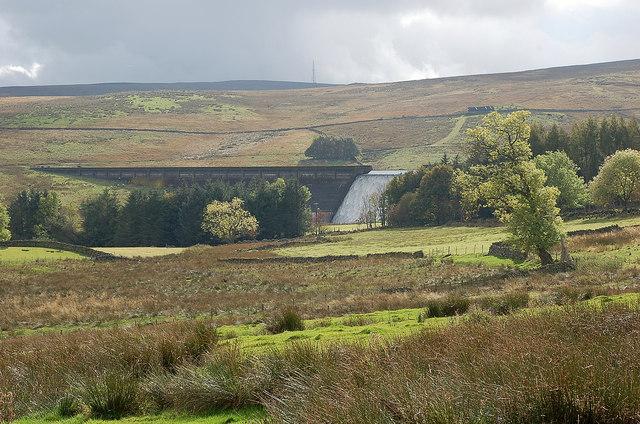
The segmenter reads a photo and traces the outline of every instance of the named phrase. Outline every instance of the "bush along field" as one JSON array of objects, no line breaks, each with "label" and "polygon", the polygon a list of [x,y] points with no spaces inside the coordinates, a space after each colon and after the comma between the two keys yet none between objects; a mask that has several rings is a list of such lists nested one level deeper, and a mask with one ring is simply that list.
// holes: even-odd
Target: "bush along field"
[{"label": "bush along field", "polygon": [[[192,248],[170,256],[103,262],[89,260],[1,265],[0,420],[22,422],[144,419],[159,422],[197,422],[204,419],[265,420],[271,422],[517,422],[636,422],[640,417],[638,344],[640,232],[633,226],[606,232],[574,236],[567,244],[572,255],[578,258],[577,270],[554,273],[503,264],[500,258],[478,254],[473,264],[444,255],[419,257],[385,255],[305,262],[273,254],[282,243],[265,242]],[[584,227],[612,224],[603,221],[575,224]]]}]

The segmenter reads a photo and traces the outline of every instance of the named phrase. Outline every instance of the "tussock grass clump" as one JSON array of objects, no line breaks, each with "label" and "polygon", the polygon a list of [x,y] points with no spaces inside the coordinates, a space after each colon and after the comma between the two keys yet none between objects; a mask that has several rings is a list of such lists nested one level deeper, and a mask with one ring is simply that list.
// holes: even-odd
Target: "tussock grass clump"
[{"label": "tussock grass clump", "polygon": [[348,315],[343,317],[341,321],[342,325],[351,327],[364,326],[377,322],[374,318],[361,315]]},{"label": "tussock grass clump", "polygon": [[304,330],[304,322],[300,313],[296,307],[292,306],[286,306],[276,311],[269,316],[266,322],[266,329],[273,334],[277,334],[286,331],[299,331]]},{"label": "tussock grass clump", "polygon": [[462,295],[454,293],[450,293],[443,297],[427,301],[427,305],[425,311],[425,318],[438,317],[443,317],[461,315],[465,314],[468,310],[471,302],[468,298]]},{"label": "tussock grass clump", "polygon": [[528,292],[523,290],[515,290],[501,295],[491,296],[486,296],[478,299],[478,304],[482,310],[486,310],[497,315],[505,315],[527,307],[529,303],[530,296]]},{"label": "tussock grass clump", "polygon": [[111,371],[105,374],[93,376],[89,378],[83,377],[75,384],[75,389],[83,403],[88,409],[91,416],[103,419],[118,419],[124,416],[131,415],[139,410],[140,404],[138,393],[138,388],[139,384],[138,380],[124,371]]},{"label": "tussock grass clump", "polygon": [[175,374],[165,373],[159,373],[149,376],[146,382],[145,392],[158,409],[173,409],[193,413],[216,409],[238,408],[258,404],[258,398],[262,388],[262,382],[253,368],[251,360],[234,347],[230,347],[221,350],[212,355],[203,367],[180,367]]},{"label": "tussock grass clump", "polygon": [[83,406],[77,396],[70,394],[66,394],[59,399],[56,409],[58,416],[65,418],[71,417],[80,414],[83,410]]}]

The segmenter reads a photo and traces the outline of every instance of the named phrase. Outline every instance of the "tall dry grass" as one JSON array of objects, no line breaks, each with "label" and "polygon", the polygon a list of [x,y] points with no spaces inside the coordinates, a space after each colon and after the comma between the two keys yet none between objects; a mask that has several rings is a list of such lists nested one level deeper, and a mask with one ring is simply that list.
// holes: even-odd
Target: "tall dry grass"
[{"label": "tall dry grass", "polygon": [[640,344],[640,312],[637,307],[615,306],[600,312],[583,308],[564,309],[560,311],[469,321],[464,324],[365,349],[354,347],[336,363],[317,363],[312,372],[294,374],[284,380],[280,389],[264,397],[267,408],[275,423],[323,423],[330,422],[375,423],[632,423],[640,421],[640,360],[637,355]]},{"label": "tall dry grass", "polygon": [[[77,401],[93,416],[111,418],[151,410],[174,409],[190,413],[263,404],[274,422],[439,423],[630,423],[640,421],[640,310],[637,305],[617,305],[600,309],[576,306],[500,317],[476,313],[458,324],[389,341],[373,338],[369,342],[329,344],[295,343],[282,348],[248,354],[234,345],[215,348],[215,332],[201,323],[191,322],[112,331],[87,331],[4,341],[0,353],[0,393],[4,393],[0,407],[1,416],[14,416],[58,406],[58,410],[78,411]],[[9,386],[15,392],[7,396]]]},{"label": "tall dry grass", "polygon": [[608,250],[617,249],[628,246],[637,244],[640,239],[640,226],[631,226],[608,232],[593,234],[588,234],[571,237],[567,247],[571,250],[578,251],[585,251],[600,252]]},{"label": "tall dry grass", "polygon": [[[154,326],[106,330],[83,330],[57,334],[5,339],[0,342],[0,393],[4,394],[0,406],[0,415],[14,411],[19,415],[54,407],[62,399],[70,395],[87,400],[93,393],[107,390],[115,384],[126,385],[126,381],[117,379],[127,375],[133,382],[159,370],[170,373],[187,364],[198,364],[209,351],[215,348],[217,341],[216,327],[205,321],[162,324]],[[97,413],[100,417],[106,414]]]}]

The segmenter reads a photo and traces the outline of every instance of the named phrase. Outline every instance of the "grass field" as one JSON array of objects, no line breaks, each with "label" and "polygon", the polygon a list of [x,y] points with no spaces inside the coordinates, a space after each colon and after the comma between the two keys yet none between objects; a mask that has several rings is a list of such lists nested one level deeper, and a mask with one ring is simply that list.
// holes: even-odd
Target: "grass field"
[{"label": "grass field", "polygon": [[[490,245],[494,242],[506,239],[508,234],[505,228],[500,226],[492,227],[477,227],[452,225],[450,226],[410,228],[393,228],[361,232],[344,235],[332,236],[329,243],[322,243],[300,246],[287,247],[275,250],[277,254],[288,256],[306,256],[315,257],[329,255],[365,255],[369,253],[410,252],[421,250],[428,255],[471,255],[487,253]],[[564,226],[565,231],[572,231],[599,228],[615,224],[622,226],[640,225],[640,216],[621,218],[591,219],[574,220],[566,222]],[[346,227],[347,231],[355,227]]]},{"label": "grass field", "polygon": [[165,247],[99,247],[93,249],[118,256],[129,258],[145,258],[169,255],[174,254],[178,254],[184,251],[187,248]]},{"label": "grass field", "polygon": [[[1,265],[0,322],[2,326],[0,370],[18,367],[23,373],[0,372],[0,413],[41,413],[21,421],[36,423],[58,421],[60,393],[68,393],[90,411],[97,411],[91,392],[107,397],[113,372],[126,383],[137,392],[133,416],[121,422],[219,422],[247,419],[247,405],[264,405],[262,411],[277,422],[312,411],[307,420],[334,413],[327,422],[343,422],[332,408],[336,400],[321,401],[327,408],[319,409],[306,395],[325,393],[316,387],[315,377],[326,379],[334,390],[351,390],[351,372],[357,372],[367,398],[376,395],[381,380],[401,396],[399,376],[423,375],[423,363],[449,376],[436,384],[448,391],[447,381],[474,400],[472,386],[488,380],[512,397],[512,410],[525,411],[528,404],[514,394],[520,389],[534,393],[541,389],[528,379],[496,380],[491,368],[514,371],[535,367],[551,386],[557,374],[577,388],[582,378],[597,379],[624,391],[635,377],[624,374],[624,384],[608,376],[603,358],[617,348],[616,357],[631,366],[637,355],[629,356],[629,328],[636,328],[640,250],[640,230],[632,226],[617,232],[577,236],[568,242],[571,253],[580,257],[578,270],[556,274],[515,272],[491,256],[459,255],[457,264],[432,258],[404,258],[374,257],[322,263],[265,262],[251,263],[219,262],[218,257],[271,258],[272,241],[187,249],[178,254],[111,262],[70,261],[47,264]],[[294,305],[304,320],[305,330],[269,334],[270,322],[285,305]],[[432,305],[458,305],[462,298],[467,302],[462,317],[427,318]],[[569,222],[570,229],[636,224],[638,218]],[[397,240],[418,238],[447,239],[429,228],[398,231]],[[550,354],[581,364],[578,369],[545,359]],[[625,400],[606,407],[625,415],[629,410]],[[498,407],[500,401],[484,392],[479,403]],[[368,237],[386,232],[378,230],[334,237]],[[438,399],[438,391],[421,395],[421,399]],[[585,373],[587,363],[603,376]],[[417,379],[405,387],[426,388]],[[581,399],[592,392],[578,391],[571,395]],[[87,420],[88,411],[68,422]],[[482,228],[478,231],[493,235],[497,228]],[[532,347],[548,349],[529,357]],[[367,401],[358,407],[369,408],[380,403]],[[303,410],[296,409],[297,401],[308,402]],[[468,370],[461,375],[455,372],[456,365]],[[475,414],[460,404],[455,410]],[[451,240],[462,237],[449,228]],[[213,412],[217,407],[231,409],[226,413]],[[624,265],[610,258],[624,256]],[[403,399],[401,405],[413,405],[411,399]],[[431,349],[437,350],[434,356],[423,357]],[[150,405],[160,405],[160,416]],[[366,422],[396,422],[372,419]],[[292,387],[309,388],[291,392]],[[398,372],[386,373],[398,365]]]},{"label": "grass field", "polygon": [[44,248],[34,247],[8,247],[4,248],[0,247],[0,264],[23,264],[36,262],[40,263],[47,262],[53,262],[73,260],[79,260],[88,259],[84,256],[73,252]]}]

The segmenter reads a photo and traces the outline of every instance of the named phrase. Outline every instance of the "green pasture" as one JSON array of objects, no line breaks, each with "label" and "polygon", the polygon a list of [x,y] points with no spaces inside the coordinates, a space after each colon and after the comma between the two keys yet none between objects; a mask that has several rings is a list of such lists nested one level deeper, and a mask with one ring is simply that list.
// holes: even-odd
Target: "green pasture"
[{"label": "green pasture", "polygon": [[78,260],[87,259],[87,257],[76,253],[54,249],[35,247],[0,247],[0,264],[20,264],[38,262],[53,262],[65,260]]},{"label": "green pasture", "polygon": [[188,248],[182,247],[98,247],[93,249],[118,256],[129,258],[142,258],[162,256],[181,253]]},{"label": "green pasture", "polygon": [[66,424],[78,424],[85,423],[96,424],[119,423],[125,424],[134,423],[165,424],[165,423],[204,424],[246,423],[247,424],[255,422],[265,417],[263,409],[258,407],[233,410],[217,411],[212,411],[207,413],[193,414],[188,414],[170,411],[166,411],[160,414],[154,415],[133,416],[115,420],[90,419],[82,415],[69,418],[64,418],[54,414],[51,414],[40,417],[27,417],[12,421],[17,424],[47,424],[55,422]]},{"label": "green pasture", "polygon": [[[435,227],[391,228],[332,236],[330,242],[282,248],[273,251],[279,255],[290,256],[319,257],[329,255],[358,255],[363,256],[369,253],[410,252],[421,250],[428,255],[467,255],[469,259],[487,252],[492,243],[506,239],[509,234],[504,226],[486,227],[459,225],[450,225]],[[563,225],[566,232],[579,230],[594,229],[616,224],[620,226],[640,225],[640,216],[631,217],[615,218],[582,219],[569,221]]]}]

